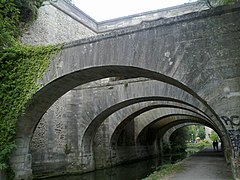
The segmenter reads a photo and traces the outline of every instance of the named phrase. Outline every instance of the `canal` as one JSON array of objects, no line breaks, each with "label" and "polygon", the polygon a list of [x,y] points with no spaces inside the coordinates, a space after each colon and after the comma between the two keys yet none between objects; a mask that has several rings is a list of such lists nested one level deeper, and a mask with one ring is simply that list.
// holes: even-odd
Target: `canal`
[{"label": "canal", "polygon": [[156,168],[164,164],[167,164],[176,162],[176,161],[184,159],[187,155],[185,154],[177,154],[179,155],[160,157],[162,158],[156,158],[148,159],[132,163],[117,166],[105,169],[97,170],[91,172],[78,175],[67,175],[55,177],[47,178],[44,179],[51,180],[139,180],[144,178],[156,170]]}]

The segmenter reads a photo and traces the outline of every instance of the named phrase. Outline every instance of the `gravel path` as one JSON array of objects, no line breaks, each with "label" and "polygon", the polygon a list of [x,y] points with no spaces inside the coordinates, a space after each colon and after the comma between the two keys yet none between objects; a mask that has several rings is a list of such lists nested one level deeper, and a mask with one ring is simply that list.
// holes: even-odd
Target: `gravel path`
[{"label": "gravel path", "polygon": [[183,165],[184,170],[180,172],[173,175],[170,179],[177,180],[228,180],[233,179],[232,174],[230,167],[230,165],[227,165],[224,158],[223,153],[219,151],[218,152],[214,151],[211,149],[207,149],[203,151],[184,160],[182,165]]}]

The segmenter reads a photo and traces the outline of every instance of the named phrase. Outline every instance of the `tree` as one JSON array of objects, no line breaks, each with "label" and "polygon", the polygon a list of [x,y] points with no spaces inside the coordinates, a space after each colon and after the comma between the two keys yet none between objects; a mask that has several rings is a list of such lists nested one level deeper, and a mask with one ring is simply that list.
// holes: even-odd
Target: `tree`
[{"label": "tree", "polygon": [[186,127],[188,136],[188,138],[186,138],[192,142],[194,142],[196,138],[196,129],[195,125],[190,125],[192,126],[188,126]]},{"label": "tree", "polygon": [[205,140],[205,130],[204,126],[197,126],[197,135],[199,138],[203,140],[204,138]]},{"label": "tree", "polygon": [[188,139],[188,127],[183,127],[181,128],[180,128],[173,132],[174,133],[170,136],[170,140],[172,151],[172,153],[184,152],[187,147],[186,142]]},{"label": "tree", "polygon": [[212,141],[215,141],[219,139],[219,138],[218,134],[214,131],[211,131],[210,138]]},{"label": "tree", "polygon": [[192,141],[196,141],[194,140],[198,137],[200,137],[200,139],[205,139],[205,130],[204,126],[200,125],[192,125],[187,127],[188,135],[188,139]]},{"label": "tree", "polygon": [[21,33],[20,26],[27,23],[32,21],[32,20],[36,19],[37,15],[37,9],[41,6],[43,2],[48,0],[0,0],[0,51],[1,51],[16,44],[17,38],[20,34]]},{"label": "tree", "polygon": [[218,6],[230,4],[233,4],[240,1],[238,0],[200,0],[201,3],[201,1],[206,4],[207,4],[208,7],[212,8]]}]

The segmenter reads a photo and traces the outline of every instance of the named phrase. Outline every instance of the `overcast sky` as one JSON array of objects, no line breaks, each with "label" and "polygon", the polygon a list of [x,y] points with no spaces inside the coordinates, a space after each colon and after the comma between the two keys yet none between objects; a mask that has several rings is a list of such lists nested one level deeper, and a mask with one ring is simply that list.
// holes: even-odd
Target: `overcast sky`
[{"label": "overcast sky", "polygon": [[100,21],[116,18],[143,12],[160,9],[173,6],[195,1],[197,0],[118,0],[120,1],[112,0],[73,0],[73,3],[80,9],[94,19],[99,22]]}]

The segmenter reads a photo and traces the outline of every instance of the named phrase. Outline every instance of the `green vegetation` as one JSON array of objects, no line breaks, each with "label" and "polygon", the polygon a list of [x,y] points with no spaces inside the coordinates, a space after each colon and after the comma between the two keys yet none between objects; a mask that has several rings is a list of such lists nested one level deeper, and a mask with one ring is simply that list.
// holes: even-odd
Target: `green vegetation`
[{"label": "green vegetation", "polygon": [[39,87],[35,82],[42,75],[56,51],[58,51],[59,47],[55,47],[49,46],[45,47],[37,46],[36,47],[30,46],[25,46],[21,44],[17,44],[12,47],[10,47],[0,52],[0,77],[1,81],[0,90],[0,101],[2,102],[0,105],[1,112],[0,116],[1,120],[0,129],[1,136],[0,137],[0,169],[3,169],[7,167],[6,162],[7,158],[10,154],[14,147],[13,143],[13,139],[15,134],[15,125],[16,121],[20,115],[24,110],[26,104]]},{"label": "green vegetation", "polygon": [[[169,153],[169,152],[173,155],[179,154],[183,154],[187,152],[188,154],[192,154],[202,150],[206,147],[207,147],[211,146],[207,140],[203,140],[205,137],[205,130],[204,126],[200,125],[190,125],[192,126],[188,126],[177,129],[170,137],[171,149],[165,144],[163,144],[163,149],[165,150],[164,154]],[[146,178],[143,180],[158,180],[163,179],[177,172],[182,170],[181,162],[179,162],[175,164],[167,164],[163,165],[156,169],[156,171],[151,174]],[[194,143],[190,143],[192,142],[192,136],[197,137],[201,137],[201,140],[197,143],[196,143],[194,138]]]},{"label": "green vegetation", "polygon": [[200,125],[192,125],[187,127],[188,129],[188,140],[191,142],[195,142],[195,141],[198,136],[201,140],[205,139],[205,130],[204,126]]},{"label": "green vegetation", "polygon": [[239,2],[239,0],[198,0],[201,2],[202,1],[204,3],[205,3],[211,8],[218,6],[224,5],[233,4],[237,2]]},{"label": "green vegetation", "polygon": [[[60,46],[27,46],[20,43],[17,38],[21,33],[20,27],[36,18],[37,14],[37,8],[41,6],[42,1],[36,0],[0,0],[0,82],[0,111],[1,109],[0,118],[0,170],[6,170],[11,173],[11,170],[9,164],[9,157],[15,147],[14,141],[15,131],[15,125],[18,118],[24,111],[26,105],[40,86],[36,83],[37,79],[41,77],[54,55],[60,50]],[[9,176],[8,179],[14,178]]]},{"label": "green vegetation", "polygon": [[195,141],[198,136],[201,140],[205,139],[205,130],[204,126],[200,125],[190,125],[192,126],[188,126],[177,129],[171,136],[170,138],[171,148],[171,152],[172,154],[184,152],[187,147],[187,142],[195,142]]},{"label": "green vegetation", "polygon": [[37,10],[42,4],[44,0],[0,0],[0,50],[2,50],[15,45],[16,42],[17,44],[17,38],[21,33],[21,27],[34,20],[37,16]]},{"label": "green vegetation", "polygon": [[168,164],[162,165],[156,169],[156,171],[151,174],[147,177],[142,180],[158,180],[162,179],[167,176],[171,175],[184,169],[183,168],[181,165],[181,162],[177,162],[179,163],[172,164]]},{"label": "green vegetation", "polygon": [[[177,129],[171,136],[170,139],[171,149],[169,149],[165,152],[171,152],[171,154],[177,154],[181,153],[183,154],[187,152],[188,154],[192,154],[202,150],[206,147],[211,146],[207,140],[204,140],[205,136],[205,130],[204,126],[200,125],[190,125],[192,126],[188,126]],[[198,136],[200,138],[197,143],[196,141],[195,141]]]},{"label": "green vegetation", "polygon": [[204,148],[212,146],[211,145],[209,142],[205,141],[201,141],[198,143],[189,143],[188,142],[187,147],[185,151],[189,154],[190,154],[190,155],[203,150]]},{"label": "green vegetation", "polygon": [[211,131],[210,137],[209,138],[213,141],[219,140],[220,139],[218,135],[215,131]]},{"label": "green vegetation", "polygon": [[186,140],[188,139],[188,127],[183,127],[181,128],[180,128],[173,132],[170,138],[171,150],[171,154],[182,153],[180,152],[185,152],[186,147],[187,149],[187,144]]}]

